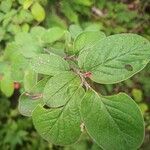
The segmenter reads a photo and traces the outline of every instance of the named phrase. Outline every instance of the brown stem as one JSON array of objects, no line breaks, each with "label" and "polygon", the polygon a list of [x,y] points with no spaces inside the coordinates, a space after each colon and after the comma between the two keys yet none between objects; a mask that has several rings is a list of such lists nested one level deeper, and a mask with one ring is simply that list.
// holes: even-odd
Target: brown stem
[{"label": "brown stem", "polygon": [[92,88],[86,80],[83,73],[81,73],[79,69],[73,68],[73,71],[80,76],[82,87],[84,85],[86,89],[86,90],[91,89],[92,89]]}]

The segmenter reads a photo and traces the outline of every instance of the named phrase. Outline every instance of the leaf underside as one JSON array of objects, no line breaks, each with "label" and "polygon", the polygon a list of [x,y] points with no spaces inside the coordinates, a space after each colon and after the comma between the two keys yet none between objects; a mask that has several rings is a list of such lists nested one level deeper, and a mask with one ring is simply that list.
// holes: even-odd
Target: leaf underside
[{"label": "leaf underside", "polygon": [[44,88],[45,85],[48,80],[48,78],[45,78],[41,80],[34,86],[33,87],[30,93],[24,93],[20,96],[19,100],[19,104],[18,108],[21,114],[25,116],[30,116],[32,115],[32,111],[35,109],[38,104],[44,105],[43,96],[42,96]]}]

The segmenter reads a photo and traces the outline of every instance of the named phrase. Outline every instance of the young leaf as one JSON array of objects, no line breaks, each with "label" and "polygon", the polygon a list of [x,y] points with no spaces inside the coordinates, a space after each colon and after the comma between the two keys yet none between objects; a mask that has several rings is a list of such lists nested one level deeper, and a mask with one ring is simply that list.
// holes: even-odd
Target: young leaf
[{"label": "young leaf", "polygon": [[93,4],[93,0],[74,0],[75,3],[78,4],[86,6],[91,6]]},{"label": "young leaf", "polygon": [[27,0],[23,1],[23,8],[26,9],[27,9],[32,5],[33,1],[34,0]]},{"label": "young leaf", "polygon": [[[4,13],[0,12],[0,21],[1,23],[5,15]],[[1,30],[2,28],[3,27],[0,28]]]},{"label": "young leaf", "polygon": [[30,29],[30,27],[28,23],[24,23],[21,28],[22,32],[23,32],[27,33]]},{"label": "young leaf", "polygon": [[54,54],[49,54],[51,55],[45,54],[41,54],[37,55],[31,59],[31,66],[35,72],[47,75],[52,75],[52,76],[62,72],[69,71],[69,64],[59,56]]},{"label": "young leaf", "polygon": [[92,146],[91,150],[104,150],[100,147],[99,147],[95,142]]},{"label": "young leaf", "polygon": [[6,13],[9,12],[12,6],[12,2],[13,4],[12,0],[3,0],[5,1],[1,1],[0,6],[0,10]]},{"label": "young leaf", "polygon": [[97,31],[98,32],[103,29],[103,28],[102,24],[96,23],[92,23],[94,22],[90,23],[86,26],[86,27],[84,31]]},{"label": "young leaf", "polygon": [[71,34],[71,37],[74,39],[80,34],[83,32],[83,29],[78,25],[73,24],[69,26],[69,30]]},{"label": "young leaf", "polygon": [[1,26],[0,29],[0,43],[2,41],[5,35],[5,31],[6,33],[5,28],[4,30]]},{"label": "young leaf", "polygon": [[143,93],[142,90],[134,88],[135,89],[132,89],[131,93],[133,97],[133,98],[137,103],[142,101],[143,97]]},{"label": "young leaf", "polygon": [[43,38],[47,31],[46,29],[40,26],[35,26],[37,27],[33,27],[31,30],[31,34],[38,42],[38,44],[39,42],[42,47],[44,43],[44,39]]},{"label": "young leaf", "polygon": [[145,103],[139,103],[138,105],[140,109],[141,110],[143,115],[149,110],[149,108],[147,104]]},{"label": "young leaf", "polygon": [[45,18],[45,11],[43,7],[37,2],[36,2],[32,5],[31,10],[31,12],[35,20],[39,21],[37,22],[42,22]]},{"label": "young leaf", "polygon": [[37,80],[37,72],[36,74],[33,70],[27,69],[29,70],[25,70],[24,75],[24,81],[23,79],[24,87],[26,92],[30,92],[34,85],[36,84]]},{"label": "young leaf", "polygon": [[43,97],[42,93],[43,95],[43,92],[45,85],[48,80],[49,79],[45,78],[43,79],[36,84],[29,93],[26,92],[21,95],[19,99],[19,104],[18,108],[21,114],[25,116],[31,116],[32,111],[35,109],[38,104],[44,105]]},{"label": "young leaf", "polygon": [[6,45],[8,46],[5,48],[5,52],[4,55],[5,59],[11,61],[11,67],[14,66],[18,67],[19,68],[26,68],[27,63],[28,63],[27,61],[21,53],[20,51],[20,47],[14,42],[12,42]]},{"label": "young leaf", "polygon": [[72,6],[71,8],[71,4],[64,0],[62,0],[61,3],[61,10],[64,15],[68,18],[70,22],[74,23],[78,23],[78,15],[77,13],[73,8]]},{"label": "young leaf", "polygon": [[74,74],[70,72],[65,72],[67,73],[59,74],[51,78],[47,83],[44,89],[43,97],[45,104],[49,106],[50,107],[58,107],[63,105],[67,102],[68,92],[70,92],[69,90],[71,86],[76,86],[74,85],[78,86],[82,83],[80,83],[80,78]]},{"label": "young leaf", "polygon": [[25,58],[21,53],[20,51],[20,47],[14,42],[7,44],[7,48],[6,46],[4,56],[5,60],[7,60],[11,62],[11,73],[12,71],[11,78],[15,81],[22,82],[24,74],[23,70],[27,68],[25,67],[29,64],[28,62]]},{"label": "young leaf", "polygon": [[79,66],[86,72],[91,72],[92,74],[91,79],[96,82],[106,84],[110,84],[117,83],[121,81],[125,80],[132,76],[141,70],[146,66],[149,61],[150,55],[150,42],[144,38],[138,35],[132,34],[116,34],[118,35],[113,35],[103,39],[97,44],[93,47],[91,47],[89,51],[81,51],[79,57]]},{"label": "young leaf", "polygon": [[102,39],[106,37],[104,33],[99,31],[86,31],[78,35],[74,42],[74,49],[75,53],[78,53],[82,50],[86,50],[90,49],[96,44],[102,40]]},{"label": "young leaf", "polygon": [[2,80],[0,80],[0,88],[3,93],[8,97],[9,97],[13,94],[14,90],[14,85],[10,72],[9,72],[5,73],[5,74],[2,78]]},{"label": "young leaf", "polygon": [[42,50],[41,46],[40,45],[39,41],[35,40],[37,39],[32,37],[34,36],[30,36],[32,35],[28,33],[18,33],[15,38],[15,41],[18,47],[17,50],[21,52],[20,53],[25,57],[28,58],[30,58],[36,55],[36,54],[41,52]]},{"label": "young leaf", "polygon": [[[38,44],[39,42],[42,47],[43,47],[48,44],[54,44],[51,46],[57,45],[60,43],[61,44],[60,49],[59,51],[63,51],[64,44],[58,41],[59,40],[62,38],[65,32],[65,30],[58,27],[54,27],[47,30],[44,28],[40,26],[36,27],[34,27],[31,29],[31,33],[32,37],[38,41]],[[53,47],[51,47],[50,50],[52,53],[53,51]],[[59,42],[56,42],[57,41]],[[54,51],[55,53],[55,50]]]},{"label": "young leaf", "polygon": [[73,88],[68,96],[68,101],[63,107],[50,109],[46,109],[41,106],[40,105],[36,107],[32,114],[33,122],[36,129],[42,137],[48,141],[53,143],[57,145],[66,145],[71,144],[77,141],[80,136],[81,132],[80,127],[81,122],[80,118],[80,114],[79,109],[82,97],[83,97],[84,91],[81,87],[77,89],[75,87],[74,91]]},{"label": "young leaf", "polygon": [[116,95],[103,97],[92,91],[88,91],[84,97],[81,106],[81,113],[83,120],[84,123],[89,134],[99,146],[106,150],[113,150],[120,149],[118,150],[138,149],[141,144],[143,140],[144,134],[144,122],[140,111],[136,104],[130,97],[123,93],[120,93]]},{"label": "young leaf", "polygon": [[20,24],[27,22],[25,23],[31,23],[34,19],[32,15],[29,10],[21,9],[19,13],[15,16],[13,21],[15,22],[13,23]]},{"label": "young leaf", "polygon": [[65,20],[64,20],[59,16],[58,15],[52,8],[52,12],[47,14],[46,21],[45,22],[47,27],[52,27],[56,26],[66,29],[67,28],[67,24],[66,24]]},{"label": "young leaf", "polygon": [[47,44],[52,43],[60,39],[60,37],[61,39],[65,32],[64,31],[64,30],[58,27],[54,27],[49,29],[48,29],[43,36],[43,41]]}]

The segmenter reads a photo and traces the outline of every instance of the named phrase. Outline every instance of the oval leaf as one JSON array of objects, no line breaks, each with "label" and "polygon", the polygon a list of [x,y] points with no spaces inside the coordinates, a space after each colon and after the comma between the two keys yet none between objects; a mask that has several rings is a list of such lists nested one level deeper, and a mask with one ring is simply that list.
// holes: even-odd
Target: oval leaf
[{"label": "oval leaf", "polygon": [[48,80],[47,78],[44,78],[35,85],[30,92],[31,93],[28,93],[26,92],[21,95],[19,99],[19,104],[18,108],[21,114],[25,116],[31,116],[32,111],[35,109],[38,104],[40,104],[44,105],[43,96],[43,92],[45,85]]},{"label": "oval leaf", "polygon": [[120,93],[116,95],[103,97],[92,91],[88,91],[86,95],[84,97],[81,106],[81,113],[83,120],[84,123],[86,127],[87,131],[97,144],[101,147],[106,150],[121,150],[138,149],[141,144],[143,140],[144,134],[144,122],[140,111],[136,104],[130,97],[123,93]]},{"label": "oval leaf", "polygon": [[78,85],[77,86],[81,85],[80,84],[80,79],[79,77],[75,75],[70,72],[65,72],[67,73],[59,74],[51,78],[47,83],[44,89],[43,97],[45,104],[49,106],[50,107],[58,107],[63,105],[67,102],[68,98],[67,100],[69,89],[72,86]]},{"label": "oval leaf", "polygon": [[18,33],[15,38],[15,42],[17,47],[16,47],[18,52],[19,50],[20,52],[24,57],[29,58],[30,58],[34,56],[39,53],[41,53],[42,49],[43,50],[38,40],[34,38],[32,38],[34,37],[30,35],[32,34],[26,33],[25,33],[21,32],[23,33]]},{"label": "oval leaf", "polygon": [[31,66],[35,72],[47,75],[52,75],[52,76],[57,74],[60,73],[67,71],[69,71],[69,64],[63,59],[59,56],[54,54],[41,54],[37,55],[31,59]]},{"label": "oval leaf", "polygon": [[48,29],[45,33],[42,38],[43,38],[43,40],[46,44],[55,42],[56,41],[60,39],[64,34],[65,33],[64,30],[58,27],[55,27]]},{"label": "oval leaf", "polygon": [[32,114],[33,120],[35,127],[41,136],[48,141],[53,143],[57,145],[66,145],[71,144],[77,141],[80,136],[81,133],[80,128],[80,124],[81,122],[80,117],[79,108],[84,92],[82,88],[78,88],[78,89],[75,88],[76,93],[74,90],[70,90],[74,92],[72,94],[71,91],[69,96],[68,94],[68,100],[69,100],[66,104],[66,105],[60,108],[50,109],[46,109],[41,106],[37,106],[35,110],[34,110]]},{"label": "oval leaf", "polygon": [[3,93],[8,97],[12,96],[12,95],[14,91],[14,83],[11,76],[10,72],[6,73],[5,74],[2,78],[2,80],[0,80],[0,88]]},{"label": "oval leaf", "polygon": [[30,34],[31,32],[31,34],[36,40],[39,44],[39,45],[43,47],[44,46],[44,42],[43,38],[45,34],[47,31],[44,27],[38,26],[36,26],[32,28]]},{"label": "oval leaf", "polygon": [[45,18],[45,11],[43,7],[37,2],[33,4],[31,8],[31,12],[35,20],[39,21],[37,22],[42,22]]},{"label": "oval leaf", "polygon": [[86,73],[87,71],[92,73],[91,79],[96,82],[104,84],[111,84],[119,82],[125,80],[129,78],[144,68],[149,61],[150,55],[150,42],[144,38],[138,35],[132,34],[116,34],[118,35],[113,35],[103,39],[97,44],[93,47],[91,47],[89,51],[82,51],[79,56],[79,65]]},{"label": "oval leaf", "polygon": [[37,73],[36,73],[32,70],[28,69],[24,71],[24,77],[23,81],[24,85],[24,88],[26,92],[30,92],[35,84],[37,83]]},{"label": "oval leaf", "polygon": [[74,49],[75,53],[77,53],[81,51],[82,50],[87,50],[91,48],[96,44],[102,40],[102,39],[106,37],[104,33],[99,31],[86,31],[78,35],[74,42]]},{"label": "oval leaf", "polygon": [[73,24],[69,26],[69,31],[71,35],[71,36],[74,40],[77,36],[83,32],[83,29],[78,25]]},{"label": "oval leaf", "polygon": [[34,0],[27,0],[23,1],[23,8],[26,9],[27,9],[32,5],[33,1]]}]

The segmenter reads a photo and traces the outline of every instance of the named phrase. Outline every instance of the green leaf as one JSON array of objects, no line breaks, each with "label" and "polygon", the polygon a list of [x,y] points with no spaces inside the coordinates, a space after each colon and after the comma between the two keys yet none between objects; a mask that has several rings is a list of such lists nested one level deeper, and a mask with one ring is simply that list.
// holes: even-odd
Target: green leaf
[{"label": "green leaf", "polygon": [[117,149],[121,150],[138,149],[141,144],[143,140],[144,134],[144,123],[141,112],[136,104],[130,97],[123,93],[120,93],[116,95],[110,96],[106,96],[106,97],[98,95],[98,94],[92,91],[88,91],[84,97],[81,106],[81,113],[86,129],[89,134],[99,146],[106,150],[117,150]]},{"label": "green leaf", "polygon": [[50,46],[49,52],[52,53],[53,53],[62,57],[66,57],[66,53],[64,51],[66,48],[64,42],[60,42],[62,41],[58,42],[60,41],[56,42]]},{"label": "green leaf", "polygon": [[24,57],[29,58],[33,57],[34,56],[38,53],[41,53],[42,49],[42,46],[41,48],[39,41],[38,43],[37,39],[32,37],[31,34],[27,33],[18,33],[15,38],[15,41],[18,47],[18,49]]},{"label": "green leaf", "polygon": [[66,73],[59,74],[51,78],[47,83],[44,89],[43,97],[45,104],[49,106],[50,107],[58,107],[63,105],[67,102],[68,92],[70,92],[69,90],[71,86],[75,86],[76,84],[78,87],[81,83],[80,82],[80,78],[74,74],[70,72],[66,72]]},{"label": "green leaf", "polygon": [[11,74],[10,72],[5,72],[4,76],[3,76],[1,81],[0,79],[0,88],[3,93],[8,97],[9,97],[13,94],[14,90],[14,83],[12,79]]},{"label": "green leaf", "polygon": [[18,46],[15,42],[14,42],[7,44],[7,47],[5,49],[4,58],[6,58],[4,59],[11,62],[11,66],[12,78],[15,82],[16,81],[22,82],[23,78],[23,72],[24,74],[23,70],[27,68],[25,67],[29,64],[28,62],[23,56],[20,52],[20,50]]},{"label": "green leaf", "polygon": [[47,15],[45,23],[46,28],[47,27],[52,27],[56,26],[66,29],[67,28],[67,24],[66,24],[65,20],[64,20],[59,16],[57,14],[53,8],[52,11],[52,12],[48,14]]},{"label": "green leaf", "polygon": [[37,27],[33,27],[31,30],[31,35],[41,44],[39,45],[50,44],[59,40],[62,38],[65,32],[64,30],[58,27],[54,27],[47,30],[44,28],[39,26]]},{"label": "green leaf", "polygon": [[11,10],[12,4],[12,0],[3,0],[0,5],[0,10],[6,13],[9,12],[10,8]]},{"label": "green leaf", "polygon": [[48,44],[51,43],[52,43],[62,38],[65,32],[64,31],[64,30],[58,27],[55,27],[48,29],[43,36],[43,41]]},{"label": "green leaf", "polygon": [[31,23],[33,20],[34,19],[32,15],[29,10],[25,10],[23,9],[20,11],[19,12],[15,17],[14,15],[13,22],[16,24],[29,23]]},{"label": "green leaf", "polygon": [[6,33],[5,29],[4,29],[0,27],[0,43],[2,41],[5,35],[5,31]]},{"label": "green leaf", "polygon": [[102,28],[103,30],[103,28],[102,24],[98,23],[90,23],[86,26],[85,31],[96,31],[99,32]]},{"label": "green leaf", "polygon": [[41,5],[46,6],[48,2],[48,0],[37,0],[39,1]]},{"label": "green leaf", "polygon": [[78,35],[74,42],[74,49],[75,53],[78,53],[83,50],[88,50],[88,49],[90,50],[93,46],[99,42],[104,38],[106,37],[104,33],[99,31],[86,31]]},{"label": "green leaf", "polygon": [[140,102],[139,107],[143,114],[144,116],[144,113],[148,111],[149,109],[148,105],[145,103],[141,103]]},{"label": "green leaf", "polygon": [[45,18],[45,11],[43,7],[37,2],[36,2],[32,5],[31,10],[31,12],[35,20],[39,21],[37,22],[42,22]]},{"label": "green leaf", "polygon": [[93,0],[74,0],[75,3],[78,4],[86,6],[91,6],[93,4]]},{"label": "green leaf", "polygon": [[30,28],[29,24],[25,23],[24,23],[21,28],[22,30],[22,32],[28,32]]},{"label": "green leaf", "polygon": [[25,70],[24,75],[24,81],[23,79],[24,87],[26,92],[30,92],[34,85],[36,84],[37,80],[37,72],[36,74],[33,70],[27,69],[29,70]]},{"label": "green leaf", "polygon": [[31,34],[38,42],[42,47],[44,44],[44,40],[43,39],[47,31],[46,29],[40,26],[35,26],[37,27],[33,27],[31,30]]},{"label": "green leaf", "polygon": [[104,150],[100,147],[99,147],[95,142],[92,146],[91,150]]},{"label": "green leaf", "polygon": [[26,92],[21,95],[19,99],[19,104],[18,108],[20,113],[25,116],[31,116],[32,111],[35,109],[38,104],[44,105],[43,97],[42,93],[43,95],[43,92],[45,85],[48,80],[49,79],[45,78],[41,80],[34,86],[33,86],[32,90],[28,93]]},{"label": "green leaf", "polygon": [[33,2],[33,0],[25,0],[23,3],[23,7],[24,9],[28,9],[32,4]]},{"label": "green leaf", "polygon": [[79,61],[78,63],[81,69],[82,68],[86,73],[87,71],[92,73],[91,79],[96,82],[104,84],[111,84],[120,82],[129,78],[141,70],[146,66],[149,61],[150,55],[150,45],[149,41],[142,37],[138,35],[134,34],[116,34],[103,39],[93,47],[92,47],[87,51],[81,51],[79,57]]},{"label": "green leaf", "polygon": [[139,89],[134,88],[133,90],[132,88],[132,92],[131,92],[133,97],[136,102],[141,102],[143,97],[143,94],[141,90]]},{"label": "green leaf", "polygon": [[31,59],[31,66],[35,72],[47,75],[53,75],[51,76],[58,74],[58,73],[62,73],[66,71],[69,71],[69,65],[64,59],[57,55],[53,54],[47,55],[49,54],[40,54],[38,55],[37,55]]},{"label": "green leaf", "polygon": [[16,35],[16,34],[21,32],[21,27],[19,25],[9,24],[8,29],[7,27],[7,32],[9,32],[14,35]]},{"label": "green leaf", "polygon": [[32,114],[33,120],[34,125],[36,129],[42,137],[48,141],[53,143],[57,145],[66,145],[71,144],[75,142],[79,139],[81,133],[80,128],[81,121],[79,109],[82,97],[83,97],[84,91],[81,87],[77,89],[75,88],[73,91],[73,87],[68,97],[68,102],[63,107],[52,109],[46,109],[41,106],[37,106],[35,110],[34,110]]},{"label": "green leaf", "polygon": [[85,135],[85,133],[83,136],[83,133],[80,137],[80,138],[76,143],[66,146],[65,146],[63,150],[92,150],[88,148],[91,147],[87,144],[88,140],[88,139]]},{"label": "green leaf", "polygon": [[71,37],[74,39],[80,34],[83,32],[83,29],[78,25],[73,24],[69,26],[69,30],[71,34]]},{"label": "green leaf", "polygon": [[3,20],[3,26],[4,28],[7,27],[7,26],[12,19],[12,16],[13,18],[15,14],[16,16],[17,10],[13,9],[11,9],[11,10],[7,12],[3,18],[4,22]]},{"label": "green leaf", "polygon": [[1,23],[5,15],[4,13],[0,12],[0,21]]},{"label": "green leaf", "polygon": [[70,6],[72,5],[66,1],[63,0],[61,3],[61,10],[63,14],[64,12],[64,15],[68,18],[71,23],[78,23],[78,16],[77,12],[73,9],[74,8]]}]

